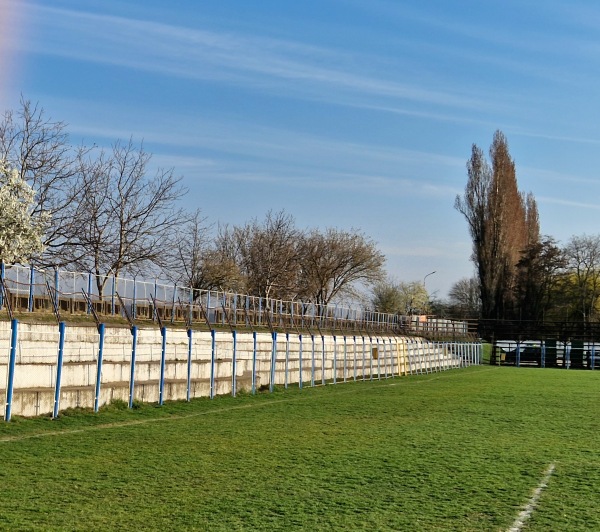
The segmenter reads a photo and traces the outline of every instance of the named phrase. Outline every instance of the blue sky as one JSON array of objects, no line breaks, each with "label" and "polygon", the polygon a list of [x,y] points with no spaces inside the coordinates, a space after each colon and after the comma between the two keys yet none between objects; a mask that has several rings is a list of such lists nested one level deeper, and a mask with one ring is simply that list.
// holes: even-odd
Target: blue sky
[{"label": "blue sky", "polygon": [[600,146],[600,5],[590,1],[478,1],[328,0],[264,0],[253,2],[236,0],[44,1],[0,0],[0,110],[16,108],[20,95],[40,103],[50,117],[67,123],[72,142],[108,146],[117,139],[143,140],[157,167],[173,167],[189,190],[184,205],[191,210],[199,207],[211,223],[241,224],[272,209],[292,213],[299,227],[359,228],[374,239],[387,257],[387,272],[398,281],[423,281],[426,274],[428,291],[443,298],[455,280],[472,275],[471,246],[465,221],[452,205],[466,184],[465,164],[474,142],[487,151],[496,128],[505,132],[516,164],[520,190],[533,193],[538,203],[542,231],[565,243],[571,236],[598,233]]}]

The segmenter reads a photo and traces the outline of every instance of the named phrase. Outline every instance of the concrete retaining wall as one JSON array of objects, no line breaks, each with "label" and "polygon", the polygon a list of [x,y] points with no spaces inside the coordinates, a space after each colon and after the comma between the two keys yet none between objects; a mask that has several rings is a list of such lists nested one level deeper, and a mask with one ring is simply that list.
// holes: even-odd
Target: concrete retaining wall
[{"label": "concrete retaining wall", "polygon": [[[443,370],[477,362],[477,355],[472,346],[435,343],[393,336],[362,337],[318,336],[278,333],[273,385],[301,384],[309,386],[328,382],[392,377],[404,374]],[[12,415],[31,416],[52,413],[54,404],[59,336],[58,326],[19,323],[11,411]],[[66,330],[59,405],[61,410],[73,407],[94,407],[99,335],[94,327],[67,326]],[[116,399],[129,401],[132,351],[132,334],[128,328],[108,327],[105,334],[99,405],[104,405]],[[251,332],[238,332],[235,354],[235,382],[237,390],[252,390],[253,374],[255,388],[271,384],[273,341],[271,333],[256,333],[256,340]],[[162,345],[162,337],[159,328],[138,329],[133,401],[154,402],[159,401]],[[163,400],[185,400],[188,393],[188,360],[189,340],[186,330],[167,329]],[[190,398],[209,396],[211,391],[212,345],[211,333],[207,331],[193,331],[190,365]],[[214,372],[214,395],[232,393],[234,358],[233,333],[218,330],[215,334]],[[11,332],[11,323],[0,322],[0,398],[6,398]],[[7,401],[2,401],[0,412],[4,418]]]}]

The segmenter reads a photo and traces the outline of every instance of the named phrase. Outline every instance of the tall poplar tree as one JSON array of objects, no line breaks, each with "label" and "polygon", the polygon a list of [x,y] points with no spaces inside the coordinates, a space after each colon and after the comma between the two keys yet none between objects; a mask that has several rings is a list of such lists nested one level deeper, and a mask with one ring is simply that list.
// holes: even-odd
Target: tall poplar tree
[{"label": "tall poplar tree", "polygon": [[480,283],[481,313],[483,319],[494,319],[511,317],[517,314],[515,291],[517,264],[527,246],[539,239],[539,223],[535,200],[531,194],[526,197],[518,190],[514,160],[510,155],[507,139],[501,131],[496,131],[490,150],[490,162],[488,163],[482,150],[474,144],[470,158],[467,163],[468,180],[463,196],[457,195],[454,207],[465,216],[473,242],[473,252],[472,259],[476,266]]}]

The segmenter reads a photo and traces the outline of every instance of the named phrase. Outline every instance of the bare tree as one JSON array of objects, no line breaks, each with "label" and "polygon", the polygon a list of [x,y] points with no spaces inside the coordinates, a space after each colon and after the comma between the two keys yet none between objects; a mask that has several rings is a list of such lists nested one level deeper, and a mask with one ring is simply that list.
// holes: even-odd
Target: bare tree
[{"label": "bare tree", "polygon": [[567,285],[571,286],[576,304],[576,315],[585,322],[596,318],[597,313],[596,309],[600,295],[600,235],[573,236],[563,250],[567,263]]},{"label": "bare tree", "polygon": [[303,237],[300,245],[301,287],[300,295],[317,304],[326,305],[335,297],[346,292],[352,291],[359,282],[369,285],[382,280],[384,275],[383,266],[386,258],[377,248],[375,242],[360,232],[354,230],[348,231],[339,230],[331,228],[322,233],[314,229]]},{"label": "bare tree", "polygon": [[256,219],[244,226],[231,228],[225,227],[219,233],[216,244],[217,257],[228,264],[237,264],[246,284],[249,293],[260,297],[282,299],[293,299],[297,292],[299,266],[298,261],[298,245],[301,233],[295,226],[294,218],[283,211],[275,213],[269,211],[261,223]]},{"label": "bare tree", "polygon": [[168,277],[175,281],[198,290],[241,291],[245,289],[245,285],[240,270],[234,259],[235,254],[230,254],[225,251],[228,247],[225,240],[221,241],[223,248],[217,247],[212,236],[212,226],[207,223],[207,218],[202,216],[198,209],[191,217],[188,222],[177,228],[170,239],[169,249],[172,256],[166,272]]},{"label": "bare tree", "polygon": [[[90,157],[79,166],[82,190],[77,202],[78,231],[73,243],[75,263],[80,267],[94,272],[97,276],[118,275],[124,270],[135,273],[154,265],[161,266],[164,262],[170,234],[181,224],[186,222],[187,216],[175,203],[185,193],[180,184],[181,178],[174,177],[172,170],[158,169],[152,178],[148,176],[148,167],[151,156],[141,147],[137,148],[131,140],[126,144],[115,143],[110,154],[102,152],[95,158]],[[98,289],[102,294],[103,283],[98,276]]]},{"label": "bare tree", "polygon": [[479,280],[475,277],[461,279],[453,284],[449,292],[449,304],[450,310],[454,316],[465,318],[475,318],[479,317],[481,306]]},{"label": "bare tree", "polygon": [[539,224],[536,203],[531,193],[526,200],[518,190],[514,162],[509,153],[507,140],[501,132],[496,131],[490,150],[491,165],[487,162],[481,149],[473,144],[471,157],[467,163],[468,179],[464,195],[456,197],[455,208],[465,216],[473,242],[473,253],[472,257],[478,272],[483,318],[509,317],[515,310],[515,298],[516,266],[524,249],[539,236]]},{"label": "bare tree", "polygon": [[169,243],[165,252],[169,256],[165,274],[172,280],[186,285],[186,286],[198,288],[203,284],[203,260],[211,242],[209,235],[210,227],[207,223],[207,218],[202,216],[199,208],[191,216],[188,222],[176,228],[169,236]]},{"label": "bare tree", "polygon": [[36,217],[43,213],[50,213],[53,222],[47,227],[43,240],[46,253],[37,262],[64,265],[63,248],[70,240],[74,231],[72,210],[73,202],[80,193],[75,177],[77,170],[77,155],[86,151],[82,148],[75,149],[70,145],[65,124],[47,118],[43,109],[38,105],[22,98],[18,111],[6,110],[0,122],[0,159],[19,172],[20,177],[32,187],[36,194],[31,216]]}]

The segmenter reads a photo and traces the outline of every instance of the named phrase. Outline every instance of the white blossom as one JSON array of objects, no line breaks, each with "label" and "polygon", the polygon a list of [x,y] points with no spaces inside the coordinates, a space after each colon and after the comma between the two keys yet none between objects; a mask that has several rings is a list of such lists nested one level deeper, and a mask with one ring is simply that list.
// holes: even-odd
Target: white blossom
[{"label": "white blossom", "polygon": [[35,196],[35,191],[20,176],[17,170],[8,166],[5,161],[0,160],[0,259],[8,264],[19,263],[27,263],[31,257],[42,252],[44,248],[42,241],[43,234],[49,223],[50,217],[49,213],[43,213],[38,216],[32,216]]}]

